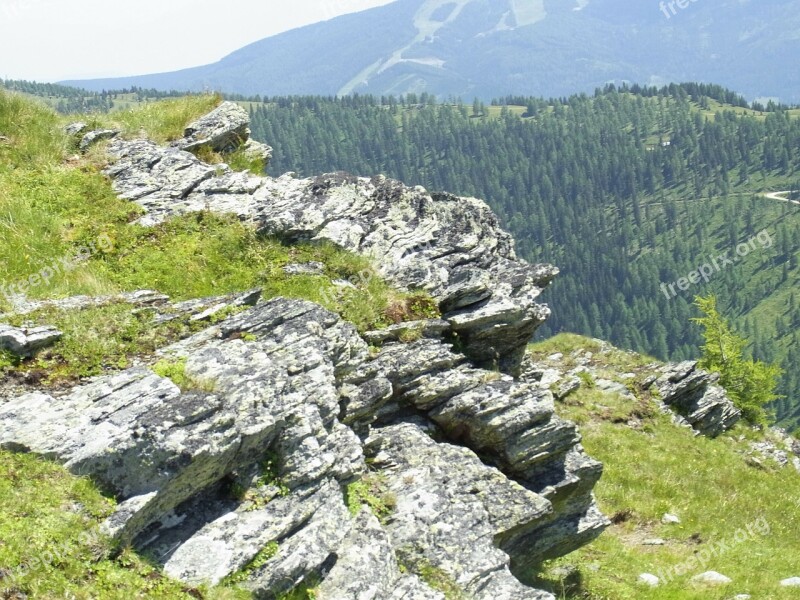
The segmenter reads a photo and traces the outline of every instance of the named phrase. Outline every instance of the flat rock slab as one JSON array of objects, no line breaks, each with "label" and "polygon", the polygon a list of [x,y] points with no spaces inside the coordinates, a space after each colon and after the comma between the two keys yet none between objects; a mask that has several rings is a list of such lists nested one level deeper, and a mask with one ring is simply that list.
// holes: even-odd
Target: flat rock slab
[{"label": "flat rock slab", "polygon": [[63,335],[62,332],[53,327],[46,326],[27,328],[21,328],[0,324],[0,349],[6,350],[20,357],[27,357],[31,356],[40,350],[53,344],[61,339]]}]

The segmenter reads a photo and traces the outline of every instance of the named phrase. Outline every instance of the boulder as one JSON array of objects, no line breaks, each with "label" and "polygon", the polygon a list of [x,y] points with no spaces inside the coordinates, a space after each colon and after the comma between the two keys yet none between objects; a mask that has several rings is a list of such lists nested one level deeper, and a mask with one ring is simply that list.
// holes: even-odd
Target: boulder
[{"label": "boulder", "polygon": [[658,587],[660,584],[660,579],[656,576],[648,573],[644,573],[639,576],[638,581],[641,584],[646,585],[650,587]]},{"label": "boulder", "polygon": [[498,470],[486,466],[469,450],[435,442],[418,424],[406,423],[377,429],[366,442],[367,452],[377,467],[392,467],[385,471],[388,489],[395,499],[396,507],[386,528],[401,562],[412,572],[435,571],[468,597],[500,597],[509,599],[554,600],[552,595],[526,587],[511,574],[509,556],[495,546],[499,539],[511,544],[515,538],[533,530],[538,522],[552,510],[552,506],[542,497],[507,479]]},{"label": "boulder", "polygon": [[63,336],[62,332],[53,327],[48,326],[32,327],[25,327],[21,328],[8,325],[0,324],[0,349],[6,350],[19,357],[29,357],[33,355],[38,351],[55,343]]},{"label": "boulder", "polygon": [[268,165],[273,155],[273,148],[267,145],[249,138],[243,145],[242,149],[245,159],[252,161],[258,161],[263,164],[265,170]]},{"label": "boulder", "polygon": [[116,138],[121,132],[118,130],[95,130],[84,134],[79,144],[79,150],[85,153],[93,145],[101,141]]},{"label": "boulder", "polygon": [[660,521],[664,524],[681,524],[681,519],[677,516],[669,513],[665,513]]},{"label": "boulder", "polygon": [[88,125],[83,122],[75,122],[67,125],[64,129],[67,135],[72,136],[76,136],[82,133],[87,129]]},{"label": "boulder", "polygon": [[674,409],[683,417],[699,432],[710,437],[715,437],[732,428],[741,419],[741,411],[737,409],[725,392],[717,383],[719,376],[699,369],[696,361],[688,361],[678,364],[669,364],[661,369],[661,374],[653,384],[657,390],[664,404]]},{"label": "boulder", "polygon": [[732,583],[731,579],[715,571],[708,571],[695,576],[691,580],[692,583],[712,586],[723,586]]},{"label": "boulder", "polygon": [[[230,152],[235,150],[249,139],[249,114],[244,108],[233,102],[225,101],[210,113],[190,124],[185,130],[183,139],[173,142],[173,146],[188,151],[195,150],[205,146],[222,153]],[[255,150],[251,145],[251,151]]]}]

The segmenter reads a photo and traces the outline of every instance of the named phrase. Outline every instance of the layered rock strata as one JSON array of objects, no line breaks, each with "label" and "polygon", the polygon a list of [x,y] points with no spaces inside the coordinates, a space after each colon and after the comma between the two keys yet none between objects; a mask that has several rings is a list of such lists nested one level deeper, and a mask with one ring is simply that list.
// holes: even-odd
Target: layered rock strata
[{"label": "layered rock strata", "polygon": [[235,213],[261,231],[292,241],[326,240],[371,258],[377,273],[404,290],[427,290],[439,303],[443,318],[406,324],[360,336],[352,325],[314,303],[280,298],[259,302],[257,292],[165,306],[166,298],[142,294],[162,315],[189,314],[200,321],[224,306],[251,307],[159,352],[160,358],[181,364],[183,389],[144,366],[97,378],[56,398],[42,391],[1,399],[0,445],[9,450],[32,452],[57,460],[75,473],[88,474],[120,503],[103,527],[107,533],[158,558],[167,573],[191,584],[235,582],[271,600],[302,585],[315,586],[321,599],[441,600],[453,596],[478,599],[551,600],[553,595],[530,586],[539,562],[570,552],[599,535],[609,523],[595,505],[592,490],[602,466],[584,454],[576,427],[554,415],[554,398],[546,385],[513,379],[531,335],[550,312],[536,299],[557,272],[552,266],[531,266],[515,258],[512,241],[483,201],[425,192],[382,177],[370,179],[334,174],[312,179],[258,177],[203,163],[184,149],[206,144],[221,153],[241,148],[249,136],[241,111],[227,103],[186,130],[186,138],[166,149],[146,140],[113,139],[108,148],[115,162],[107,171],[118,193],[146,209],[142,222],[148,225],[181,213],[204,210]]}]

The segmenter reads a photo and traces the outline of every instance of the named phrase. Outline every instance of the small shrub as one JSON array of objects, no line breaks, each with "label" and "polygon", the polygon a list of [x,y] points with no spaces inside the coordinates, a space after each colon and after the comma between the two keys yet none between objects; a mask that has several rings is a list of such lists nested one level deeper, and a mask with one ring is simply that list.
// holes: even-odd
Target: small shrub
[{"label": "small shrub", "polygon": [[703,356],[700,362],[700,367],[709,371],[720,373],[720,383],[748,422],[757,425],[767,424],[768,416],[763,406],[779,398],[775,391],[782,372],[779,366],[749,359],[744,356],[746,340],[732,331],[729,325],[718,312],[714,296],[696,298],[695,303],[704,315],[692,320],[703,327],[705,343],[702,348]]},{"label": "small shrub", "polygon": [[441,317],[441,313],[435,300],[426,293],[418,292],[405,297],[399,296],[391,300],[385,310],[385,316],[390,323],[396,324],[408,321],[412,321],[429,319],[433,319]]}]

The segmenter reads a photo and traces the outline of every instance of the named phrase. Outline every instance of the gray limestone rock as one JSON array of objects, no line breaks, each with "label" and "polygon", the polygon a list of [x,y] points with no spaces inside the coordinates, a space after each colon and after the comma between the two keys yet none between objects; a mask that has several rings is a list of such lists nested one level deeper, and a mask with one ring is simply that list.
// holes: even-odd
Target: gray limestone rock
[{"label": "gray limestone rock", "polygon": [[376,345],[382,345],[388,342],[406,341],[410,341],[421,338],[440,339],[450,330],[450,326],[448,322],[440,319],[427,319],[429,320],[409,321],[394,325],[382,330],[366,332],[363,337],[368,343]]},{"label": "gray limestone rock", "polygon": [[93,145],[101,141],[115,138],[120,134],[120,130],[96,130],[88,132],[84,135],[79,143],[79,150],[82,152],[86,152]]},{"label": "gray limestone rock", "polygon": [[366,443],[368,452],[378,466],[384,468],[388,489],[397,502],[386,528],[400,560],[411,572],[434,568],[468,597],[549,600],[554,596],[525,586],[510,573],[510,557],[497,547],[498,542],[507,542],[532,530],[553,508],[545,499],[503,476],[498,470],[485,465],[468,449],[434,442],[419,426],[409,423],[377,429]]},{"label": "gray limestone rock", "polygon": [[108,151],[116,163],[106,170],[119,196],[134,201],[148,212],[139,222],[153,225],[172,215],[204,210],[235,214],[263,232],[292,241],[328,241],[370,258],[379,274],[397,287],[412,290],[425,290],[435,297],[465,352],[476,362],[516,374],[525,348],[538,326],[549,316],[549,308],[536,302],[539,295],[559,271],[550,265],[530,265],[516,258],[511,237],[499,227],[497,218],[482,200],[430,193],[420,187],[409,187],[384,177],[360,178],[337,172],[310,179],[256,177],[205,164],[184,150],[218,139],[213,145],[219,149],[234,140],[246,141],[247,112],[226,103],[188,129],[187,138],[166,149],[145,141],[114,141]]},{"label": "gray limestone rock", "polygon": [[76,136],[82,133],[87,129],[88,125],[83,122],[76,122],[66,125],[64,130],[68,136]]},{"label": "gray limestone rock", "polygon": [[248,139],[242,147],[243,152],[246,159],[263,163],[265,169],[268,165],[273,155],[273,148],[268,145],[256,141],[252,139]]},{"label": "gray limestone rock", "polygon": [[671,364],[661,368],[661,374],[654,384],[664,404],[673,408],[699,432],[710,437],[715,437],[733,427],[741,419],[741,412],[736,408],[723,389],[717,383],[719,376],[699,369],[696,362],[688,361],[678,364]]},{"label": "gray limestone rock", "polygon": [[63,336],[62,332],[53,327],[48,326],[32,327],[25,327],[21,328],[3,324],[0,324],[0,349],[6,350],[20,357],[30,357],[38,351],[55,343]]},{"label": "gray limestone rock", "polygon": [[184,138],[173,143],[174,146],[184,150],[193,150],[205,146],[209,147],[218,152],[229,152],[236,149],[249,139],[249,115],[245,109],[233,102],[226,101],[207,115],[190,124],[184,132]]}]

